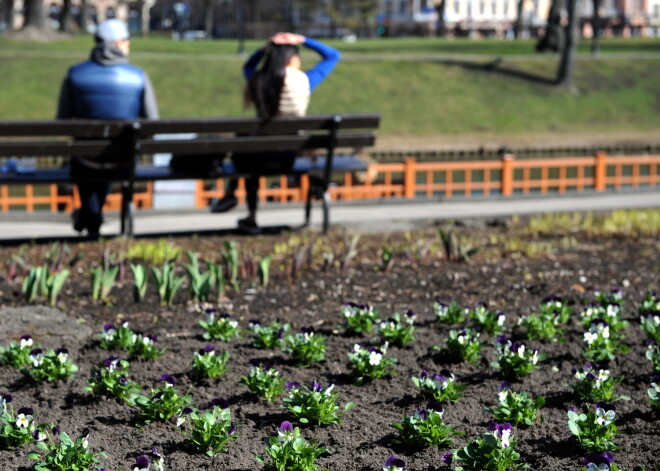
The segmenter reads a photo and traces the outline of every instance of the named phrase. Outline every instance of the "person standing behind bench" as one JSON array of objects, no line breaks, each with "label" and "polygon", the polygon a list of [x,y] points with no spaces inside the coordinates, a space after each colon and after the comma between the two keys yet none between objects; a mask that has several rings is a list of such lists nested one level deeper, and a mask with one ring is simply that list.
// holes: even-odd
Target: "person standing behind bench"
[{"label": "person standing behind bench", "polygon": [[[56,119],[88,118],[93,119],[127,119],[142,118],[157,119],[159,115],[153,87],[146,72],[139,67],[129,64],[130,42],[129,33],[125,24],[116,18],[99,23],[95,37],[96,44],[92,50],[89,60],[71,67],[62,83]],[[125,170],[119,161],[131,165],[132,155],[106,160],[78,157],[71,160],[71,177],[77,184],[81,200],[81,207],[72,213],[74,229],[79,232],[86,230],[89,236],[97,238],[103,219],[102,209],[110,189],[110,181],[115,174],[120,174]],[[90,182],[85,183],[85,179],[96,179],[105,177],[109,180]]]},{"label": "person standing behind bench", "polygon": [[[278,116],[305,116],[309,103],[311,94],[332,71],[340,59],[339,51],[314,39],[291,33],[277,33],[263,47],[253,53],[244,65],[243,70],[247,85],[245,91],[245,102],[247,106],[253,105],[256,109],[257,116],[266,120]],[[290,172],[296,157],[296,152],[274,152],[268,155],[256,154],[239,154],[232,156],[238,171],[263,174],[276,174]],[[246,178],[248,217],[238,221],[239,230],[249,234],[258,234],[260,230],[256,222],[257,198],[259,178],[255,176]],[[238,182],[233,178],[229,183],[226,195],[211,206],[211,212],[223,212],[231,209],[238,203],[235,194]],[[311,70],[301,71],[301,61],[299,53],[299,44],[318,53],[322,58]]]}]

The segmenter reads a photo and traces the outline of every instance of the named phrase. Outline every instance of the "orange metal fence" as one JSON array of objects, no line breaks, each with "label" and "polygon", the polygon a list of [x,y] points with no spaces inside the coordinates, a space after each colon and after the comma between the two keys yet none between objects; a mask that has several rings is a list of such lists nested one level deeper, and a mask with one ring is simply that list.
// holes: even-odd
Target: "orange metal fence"
[{"label": "orange metal fence", "polygon": [[[361,199],[462,197],[525,194],[591,190],[602,191],[627,187],[653,187],[660,183],[660,155],[624,156],[610,157],[599,151],[595,156],[518,160],[509,153],[499,160],[448,162],[417,162],[413,157],[399,163],[371,163],[366,172],[344,174],[342,179],[331,186],[330,193],[334,200],[357,200]],[[57,211],[70,211],[79,204],[79,197],[74,188],[73,194],[60,194],[57,185],[42,185],[39,192],[31,185],[15,186],[11,193],[8,185],[0,185],[0,209],[5,213],[13,208],[33,212],[37,207]],[[304,175],[292,184],[285,175],[275,179],[261,178],[259,197],[262,202],[269,201],[284,203],[294,201],[304,201],[310,184],[308,176]],[[209,181],[197,180],[195,194],[195,207],[202,208],[208,206],[210,199],[221,197],[224,193],[223,179]],[[153,208],[153,183],[149,182],[143,190],[136,192],[134,201],[137,208]],[[105,210],[119,210],[121,198],[119,193],[112,193],[106,205]],[[237,195],[242,203],[245,196],[244,182],[240,178]]]}]

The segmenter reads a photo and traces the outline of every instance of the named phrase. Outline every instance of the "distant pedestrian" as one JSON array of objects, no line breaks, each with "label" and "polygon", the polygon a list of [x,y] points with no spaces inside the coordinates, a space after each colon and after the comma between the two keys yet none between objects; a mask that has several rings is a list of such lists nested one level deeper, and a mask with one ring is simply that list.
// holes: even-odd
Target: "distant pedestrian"
[{"label": "distant pedestrian", "polygon": [[[253,53],[244,65],[243,70],[247,83],[245,91],[245,99],[246,105],[255,107],[258,117],[268,119],[278,116],[304,116],[307,111],[311,94],[316,88],[332,71],[340,59],[339,51],[314,39],[291,33],[277,33],[263,47]],[[273,152],[269,154],[238,154],[233,156],[234,163],[239,171],[263,175],[285,173],[291,169],[296,157],[296,152]],[[260,229],[256,222],[257,196],[260,178],[253,176],[246,179],[248,217],[238,221],[239,230],[251,234],[259,233]],[[238,203],[235,194],[237,180],[231,180],[225,196],[210,207],[213,212],[223,212],[233,208]],[[315,66],[305,72],[301,71],[301,59],[299,53],[299,44],[318,53],[322,58]]]},{"label": "distant pedestrian", "polygon": [[[57,119],[87,118],[92,119],[133,119],[138,117],[155,119],[159,117],[158,109],[152,85],[146,72],[128,62],[130,50],[130,39],[128,29],[122,21],[112,18],[99,24],[95,37],[96,44],[92,50],[89,60],[75,65],[70,68],[61,86],[57,115]],[[132,155],[121,156],[111,156],[107,159],[95,159],[82,156],[73,158],[71,162],[71,175],[73,180],[77,182],[81,200],[81,207],[75,210],[72,216],[74,229],[79,232],[86,231],[89,236],[98,237],[103,218],[102,209],[110,189],[110,181],[114,175],[123,172],[126,166],[131,164]]]}]

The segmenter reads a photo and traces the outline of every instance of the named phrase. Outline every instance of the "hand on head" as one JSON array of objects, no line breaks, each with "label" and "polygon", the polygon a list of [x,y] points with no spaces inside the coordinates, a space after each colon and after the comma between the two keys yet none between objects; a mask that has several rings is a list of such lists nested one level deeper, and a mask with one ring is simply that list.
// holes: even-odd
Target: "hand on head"
[{"label": "hand on head", "polygon": [[297,45],[302,44],[305,40],[305,36],[293,33],[281,32],[276,34],[270,38],[270,42],[277,44],[282,44]]}]

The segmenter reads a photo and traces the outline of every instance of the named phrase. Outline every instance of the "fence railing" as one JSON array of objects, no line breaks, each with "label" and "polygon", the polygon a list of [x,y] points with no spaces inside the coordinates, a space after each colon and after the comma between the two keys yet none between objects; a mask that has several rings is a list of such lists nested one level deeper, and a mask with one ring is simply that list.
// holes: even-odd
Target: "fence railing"
[{"label": "fence railing", "polygon": [[[402,198],[425,198],[478,197],[579,192],[587,190],[604,191],[610,189],[654,187],[660,183],[660,155],[608,156],[602,151],[591,157],[572,157],[516,160],[512,154],[506,154],[499,160],[448,162],[418,162],[413,158],[407,158],[401,163],[371,163],[366,172],[343,174],[329,189],[334,200],[352,200]],[[16,208],[31,212],[38,208],[54,211],[70,211],[79,204],[79,197],[75,188],[66,195],[55,185],[40,185],[39,190],[32,185],[15,186],[1,185],[0,190],[0,208],[4,213]],[[290,182],[285,175],[276,179],[261,177],[259,200],[281,203],[304,201],[310,184],[308,176],[304,175],[297,182]],[[224,192],[223,179],[195,181],[195,208],[207,207],[211,198],[221,198]],[[152,208],[154,204],[154,185],[150,182],[135,194],[134,201],[137,208]],[[106,205],[107,210],[120,209],[120,194],[111,194]],[[240,202],[244,202],[245,192],[244,181],[240,178],[237,194]]]}]

